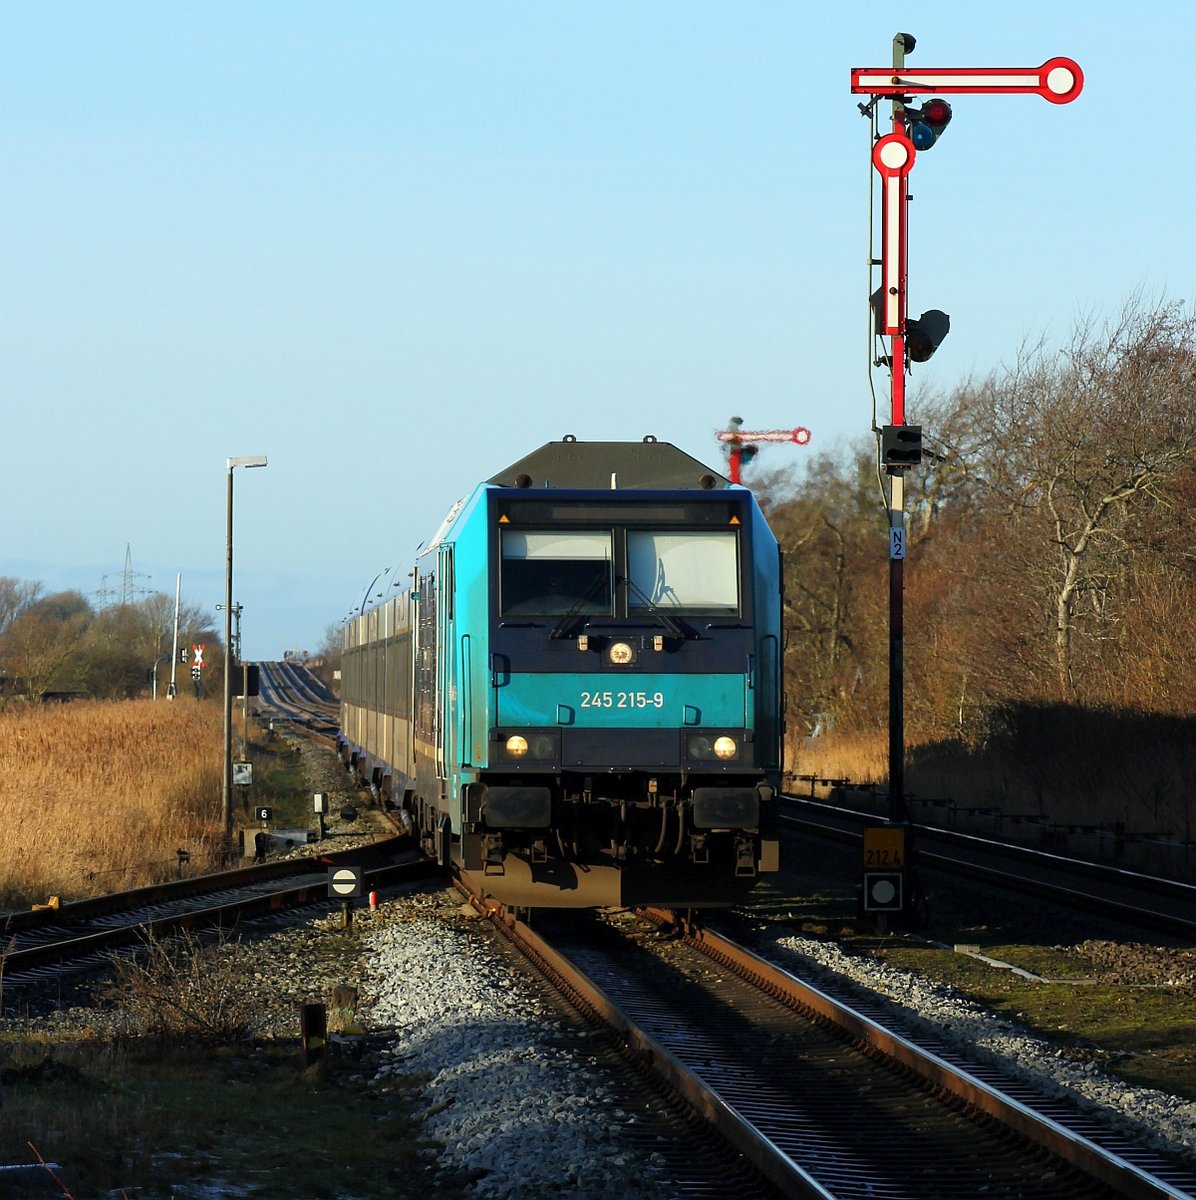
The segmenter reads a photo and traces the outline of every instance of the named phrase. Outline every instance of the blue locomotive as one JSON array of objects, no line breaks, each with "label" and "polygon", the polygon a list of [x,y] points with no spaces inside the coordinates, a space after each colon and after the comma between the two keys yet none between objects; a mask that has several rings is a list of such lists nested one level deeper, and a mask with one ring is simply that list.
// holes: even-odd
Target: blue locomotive
[{"label": "blue locomotive", "polygon": [[581,442],[571,437],[546,445],[479,486],[453,508],[418,560],[409,589],[348,623],[343,644],[340,752],[349,769],[404,818],[429,853],[469,875],[485,894],[516,908],[659,904],[681,907],[725,905],[745,896],[762,872],[778,870],[776,805],[781,743],[781,572],[778,546],[752,495],[666,442]]}]

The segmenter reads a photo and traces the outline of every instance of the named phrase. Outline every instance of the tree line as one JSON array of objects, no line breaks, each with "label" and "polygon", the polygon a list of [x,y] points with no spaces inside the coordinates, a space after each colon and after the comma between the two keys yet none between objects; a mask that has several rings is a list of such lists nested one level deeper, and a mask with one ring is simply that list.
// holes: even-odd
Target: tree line
[{"label": "tree line", "polygon": [[[1010,366],[910,402],[908,420],[923,426],[924,460],[907,474],[908,554],[905,570],[905,700],[908,741],[985,743],[1017,705],[1064,706],[1175,717],[1196,714],[1196,322],[1180,303],[1145,304],[1139,296],[1108,322],[1080,321],[1063,349],[1027,346]],[[785,552],[786,682],[791,730],[799,736],[830,725],[847,732],[883,728],[887,714],[888,614],[887,513],[877,449],[864,445],[846,457],[820,456],[799,476],[762,478],[758,491]]]},{"label": "tree line", "polygon": [[[905,573],[905,705],[908,742],[985,743],[1019,705],[1050,705],[1181,718],[1196,715],[1196,320],[1180,302],[1145,303],[1139,296],[1108,321],[1081,320],[1060,349],[1029,345],[1008,365],[945,392],[912,397],[908,419],[923,426],[924,461],[907,472],[908,552]],[[797,475],[758,472],[751,479],[785,552],[786,695],[790,730],[797,738],[822,727],[862,733],[883,728],[887,717],[888,611],[887,514],[875,443],[819,457]],[[0,669],[12,690],[34,696],[52,688],[121,697],[145,692],[148,671],[170,653],[174,600],[162,594],[97,611],[78,591],[46,595],[40,584],[0,578]],[[219,639],[206,612],[188,604],[181,617],[180,644],[205,641],[215,652],[204,684],[218,687]],[[339,630],[329,627],[326,650],[331,663],[339,652]]]},{"label": "tree line", "polygon": [[[97,608],[78,590],[47,593],[42,583],[0,576],[0,677],[6,698],[40,699],[50,692],[76,693],[102,698],[129,698],[150,693],[155,667],[161,696],[169,680],[175,616],[175,598],[157,592],[135,602]],[[212,618],[197,605],[184,604],[179,611],[179,647],[202,643],[210,647],[217,686],[219,681],[219,649],[222,643],[213,630]],[[189,666],[181,664],[176,668],[180,694],[192,694]],[[205,689],[213,689],[213,670],[205,671]]]}]

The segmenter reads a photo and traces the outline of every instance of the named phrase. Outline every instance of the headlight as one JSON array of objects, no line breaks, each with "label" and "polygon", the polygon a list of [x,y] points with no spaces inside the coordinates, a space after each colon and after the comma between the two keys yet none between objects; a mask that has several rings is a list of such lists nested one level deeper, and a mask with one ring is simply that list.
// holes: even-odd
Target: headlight
[{"label": "headlight", "polygon": [[711,762],[715,760],[722,762],[737,761],[740,755],[739,743],[737,739],[726,734],[699,733],[686,736],[685,751],[687,760],[691,762]]},{"label": "headlight", "polygon": [[523,764],[553,764],[558,757],[558,739],[552,732],[531,730],[523,733],[512,732],[504,736],[500,736],[501,754],[502,759],[508,762]]},{"label": "headlight", "polygon": [[550,735],[539,734],[531,736],[529,757],[537,761],[550,761],[556,757],[556,739]]},{"label": "headlight", "polygon": [[713,744],[713,748],[715,756],[724,761],[733,759],[737,757],[738,749],[736,743],[732,738],[725,736],[721,736],[716,738]]},{"label": "headlight", "polygon": [[686,750],[687,758],[694,761],[702,761],[709,760],[712,756],[712,744],[709,737],[702,735],[692,735],[686,739]]},{"label": "headlight", "polygon": [[607,650],[607,658],[610,663],[617,666],[628,665],[634,661],[635,655],[633,648],[629,643],[617,641],[610,644]]}]

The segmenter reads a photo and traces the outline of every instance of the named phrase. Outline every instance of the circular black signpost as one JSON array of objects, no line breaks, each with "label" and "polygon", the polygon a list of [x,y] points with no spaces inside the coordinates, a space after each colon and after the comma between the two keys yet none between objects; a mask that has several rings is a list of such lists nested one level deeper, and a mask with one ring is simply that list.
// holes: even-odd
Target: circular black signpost
[{"label": "circular black signpost", "polygon": [[330,897],[343,899],[344,908],[344,928],[350,932],[352,928],[352,900],[363,895],[363,868],[356,866],[336,866],[329,869],[328,878],[328,893]]}]

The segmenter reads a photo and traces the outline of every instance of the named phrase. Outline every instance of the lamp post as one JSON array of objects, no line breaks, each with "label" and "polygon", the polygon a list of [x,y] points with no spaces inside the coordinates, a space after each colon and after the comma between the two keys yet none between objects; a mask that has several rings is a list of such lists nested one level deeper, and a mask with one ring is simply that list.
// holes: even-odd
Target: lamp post
[{"label": "lamp post", "polygon": [[223,753],[222,808],[225,850],[231,847],[232,825],[231,791],[232,787],[232,660],[231,656],[233,605],[232,595],[233,565],[233,476],[234,468],[266,467],[267,463],[266,455],[231,457],[227,458],[227,523],[226,554],[224,660]]},{"label": "lamp post", "polygon": [[365,607],[369,600],[373,588],[382,577],[390,572],[394,568],[388,567],[378,573],[367,587],[357,615],[363,615]]}]

